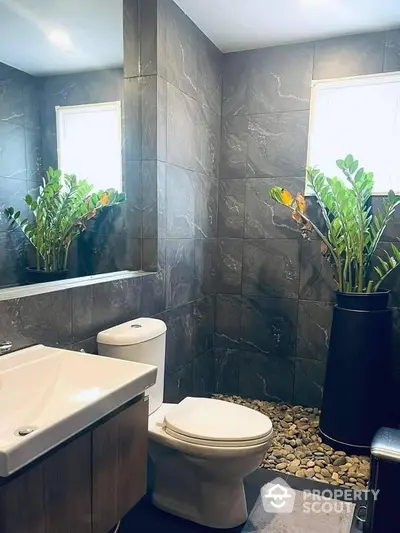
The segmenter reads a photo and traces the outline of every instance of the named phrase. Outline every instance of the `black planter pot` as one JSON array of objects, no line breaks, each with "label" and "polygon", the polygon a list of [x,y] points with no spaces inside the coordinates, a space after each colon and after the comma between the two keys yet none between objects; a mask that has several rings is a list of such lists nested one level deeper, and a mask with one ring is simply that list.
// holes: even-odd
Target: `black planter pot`
[{"label": "black planter pot", "polygon": [[377,430],[388,423],[388,395],[390,371],[392,322],[391,311],[388,307],[389,291],[383,291],[370,294],[344,293],[338,292],[334,309],[320,420],[320,434],[324,442],[335,448],[350,453],[368,455],[373,437]]},{"label": "black planter pot", "polygon": [[50,272],[42,270],[38,270],[32,267],[26,267],[26,282],[29,284],[34,284],[54,281],[66,279],[69,270],[65,270]]}]

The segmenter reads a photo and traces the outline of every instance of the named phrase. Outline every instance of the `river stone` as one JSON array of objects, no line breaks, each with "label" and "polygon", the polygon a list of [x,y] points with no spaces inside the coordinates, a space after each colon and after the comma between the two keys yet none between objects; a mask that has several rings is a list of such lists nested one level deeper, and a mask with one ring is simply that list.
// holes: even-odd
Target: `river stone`
[{"label": "river stone", "polygon": [[[298,477],[305,477],[321,482],[330,483],[336,486],[342,485],[353,488],[365,490],[370,474],[370,462],[367,456],[348,455],[343,450],[335,449],[322,442],[318,432],[320,411],[316,408],[312,408],[295,405],[248,399],[239,396],[213,395],[218,399],[242,405],[258,411],[269,417],[272,423],[274,432],[270,448],[267,453],[261,467],[294,474]],[[324,470],[325,476],[320,473]]]}]

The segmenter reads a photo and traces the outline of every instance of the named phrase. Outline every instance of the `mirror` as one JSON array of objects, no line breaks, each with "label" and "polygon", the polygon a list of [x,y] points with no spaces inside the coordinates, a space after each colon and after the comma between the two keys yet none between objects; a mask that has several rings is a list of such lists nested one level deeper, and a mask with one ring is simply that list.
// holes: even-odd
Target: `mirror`
[{"label": "mirror", "polygon": [[0,286],[3,287],[138,268],[138,240],[127,235],[128,206],[126,201],[122,159],[122,133],[121,110],[123,99],[123,45],[122,0],[71,0],[64,2],[57,0],[0,0]]}]

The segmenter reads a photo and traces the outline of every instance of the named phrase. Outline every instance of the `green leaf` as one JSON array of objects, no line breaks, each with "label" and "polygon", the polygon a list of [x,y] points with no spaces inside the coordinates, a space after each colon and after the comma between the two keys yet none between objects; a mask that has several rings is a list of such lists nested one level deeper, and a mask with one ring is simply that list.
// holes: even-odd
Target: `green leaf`
[{"label": "green leaf", "polygon": [[350,169],[354,161],[354,159],[352,155],[350,154],[348,154],[345,159],[344,161],[345,165],[346,168]]},{"label": "green leaf", "polygon": [[358,162],[356,159],[350,166],[350,173],[353,174],[355,173],[358,167]]},{"label": "green leaf", "polygon": [[28,193],[25,197],[25,201],[28,206],[30,206],[31,205],[33,200],[31,195]]},{"label": "green leaf", "polygon": [[343,170],[345,167],[345,161],[341,159],[338,159],[336,162],[337,165],[339,169]]},{"label": "green leaf", "polygon": [[386,273],[389,271],[389,267],[388,263],[385,262],[382,258],[378,256],[377,258],[381,264],[383,268]]}]

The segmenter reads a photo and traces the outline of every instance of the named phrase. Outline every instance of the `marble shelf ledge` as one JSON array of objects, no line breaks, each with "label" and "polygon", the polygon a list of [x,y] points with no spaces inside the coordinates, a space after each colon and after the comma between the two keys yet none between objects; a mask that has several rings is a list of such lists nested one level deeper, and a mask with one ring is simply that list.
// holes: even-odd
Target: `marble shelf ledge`
[{"label": "marble shelf ledge", "polygon": [[0,301],[16,299],[74,288],[127,279],[146,276],[155,274],[155,272],[133,271],[124,270],[123,271],[80,277],[44,283],[20,286],[0,289]]}]

